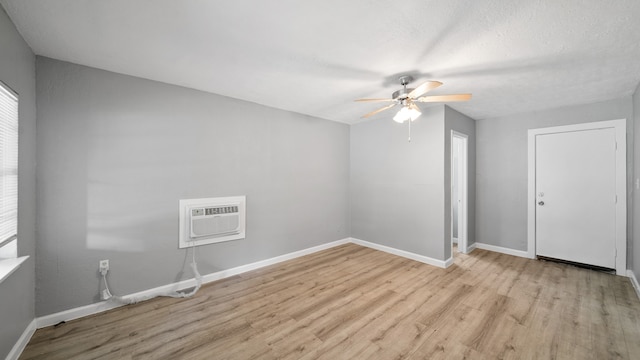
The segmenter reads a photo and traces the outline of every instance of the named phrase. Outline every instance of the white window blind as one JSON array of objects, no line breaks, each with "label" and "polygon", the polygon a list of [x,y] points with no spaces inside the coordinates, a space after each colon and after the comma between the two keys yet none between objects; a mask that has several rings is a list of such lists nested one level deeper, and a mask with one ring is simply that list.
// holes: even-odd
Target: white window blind
[{"label": "white window blind", "polygon": [[1,177],[0,184],[0,247],[11,242],[17,238],[17,220],[18,186],[18,98],[13,92],[0,83],[0,173]]}]

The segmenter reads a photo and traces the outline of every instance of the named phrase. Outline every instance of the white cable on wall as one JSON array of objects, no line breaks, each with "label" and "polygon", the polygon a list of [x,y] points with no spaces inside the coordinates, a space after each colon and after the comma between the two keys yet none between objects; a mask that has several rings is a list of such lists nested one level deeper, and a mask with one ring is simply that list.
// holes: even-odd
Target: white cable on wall
[{"label": "white cable on wall", "polygon": [[133,297],[126,297],[114,295],[113,296],[109,288],[107,278],[106,279],[107,270],[101,271],[105,286],[105,300],[117,302],[121,304],[133,304],[137,303],[161,296],[177,298],[188,298],[194,296],[200,288],[202,284],[202,277],[198,270],[195,255],[195,242],[191,245],[192,251],[192,260],[191,267],[195,275],[196,285],[190,292],[170,291],[158,294]]}]

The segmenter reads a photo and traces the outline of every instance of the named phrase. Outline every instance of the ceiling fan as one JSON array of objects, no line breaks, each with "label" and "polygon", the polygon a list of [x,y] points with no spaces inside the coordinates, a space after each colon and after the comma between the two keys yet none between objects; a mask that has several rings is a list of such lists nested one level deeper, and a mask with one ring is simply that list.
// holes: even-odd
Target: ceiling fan
[{"label": "ceiling fan", "polygon": [[394,117],[394,121],[402,123],[408,120],[413,121],[422,114],[415,102],[447,102],[466,101],[471,98],[471,94],[461,94],[422,96],[429,91],[437,88],[443,84],[437,81],[428,81],[415,88],[407,88],[407,86],[413,79],[410,75],[405,75],[398,78],[403,88],[394,92],[391,98],[361,99],[354,100],[357,102],[391,102],[391,104],[371,112],[362,116],[362,118],[367,118],[381,112],[399,105],[403,106]]}]

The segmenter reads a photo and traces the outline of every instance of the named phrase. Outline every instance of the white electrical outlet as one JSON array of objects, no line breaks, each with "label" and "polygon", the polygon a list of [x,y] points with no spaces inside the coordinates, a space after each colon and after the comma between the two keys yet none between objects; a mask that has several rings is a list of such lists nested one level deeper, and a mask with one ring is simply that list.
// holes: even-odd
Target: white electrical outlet
[{"label": "white electrical outlet", "polygon": [[108,300],[110,298],[110,294],[107,289],[104,289],[102,292],[102,300]]},{"label": "white electrical outlet", "polygon": [[101,272],[110,270],[109,269],[109,260],[101,260],[99,263],[99,271]]}]

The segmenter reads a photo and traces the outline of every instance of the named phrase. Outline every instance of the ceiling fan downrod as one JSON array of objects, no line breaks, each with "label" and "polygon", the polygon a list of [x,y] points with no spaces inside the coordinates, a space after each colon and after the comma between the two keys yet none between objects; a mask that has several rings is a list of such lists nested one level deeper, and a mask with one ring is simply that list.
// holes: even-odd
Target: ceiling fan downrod
[{"label": "ceiling fan downrod", "polygon": [[404,75],[406,76],[401,76],[399,79],[400,83],[403,87],[402,89],[395,91],[392,95],[392,99],[400,101],[404,100],[408,98],[410,92],[414,90],[413,88],[407,88],[408,84],[413,81],[412,77],[408,75]]}]

